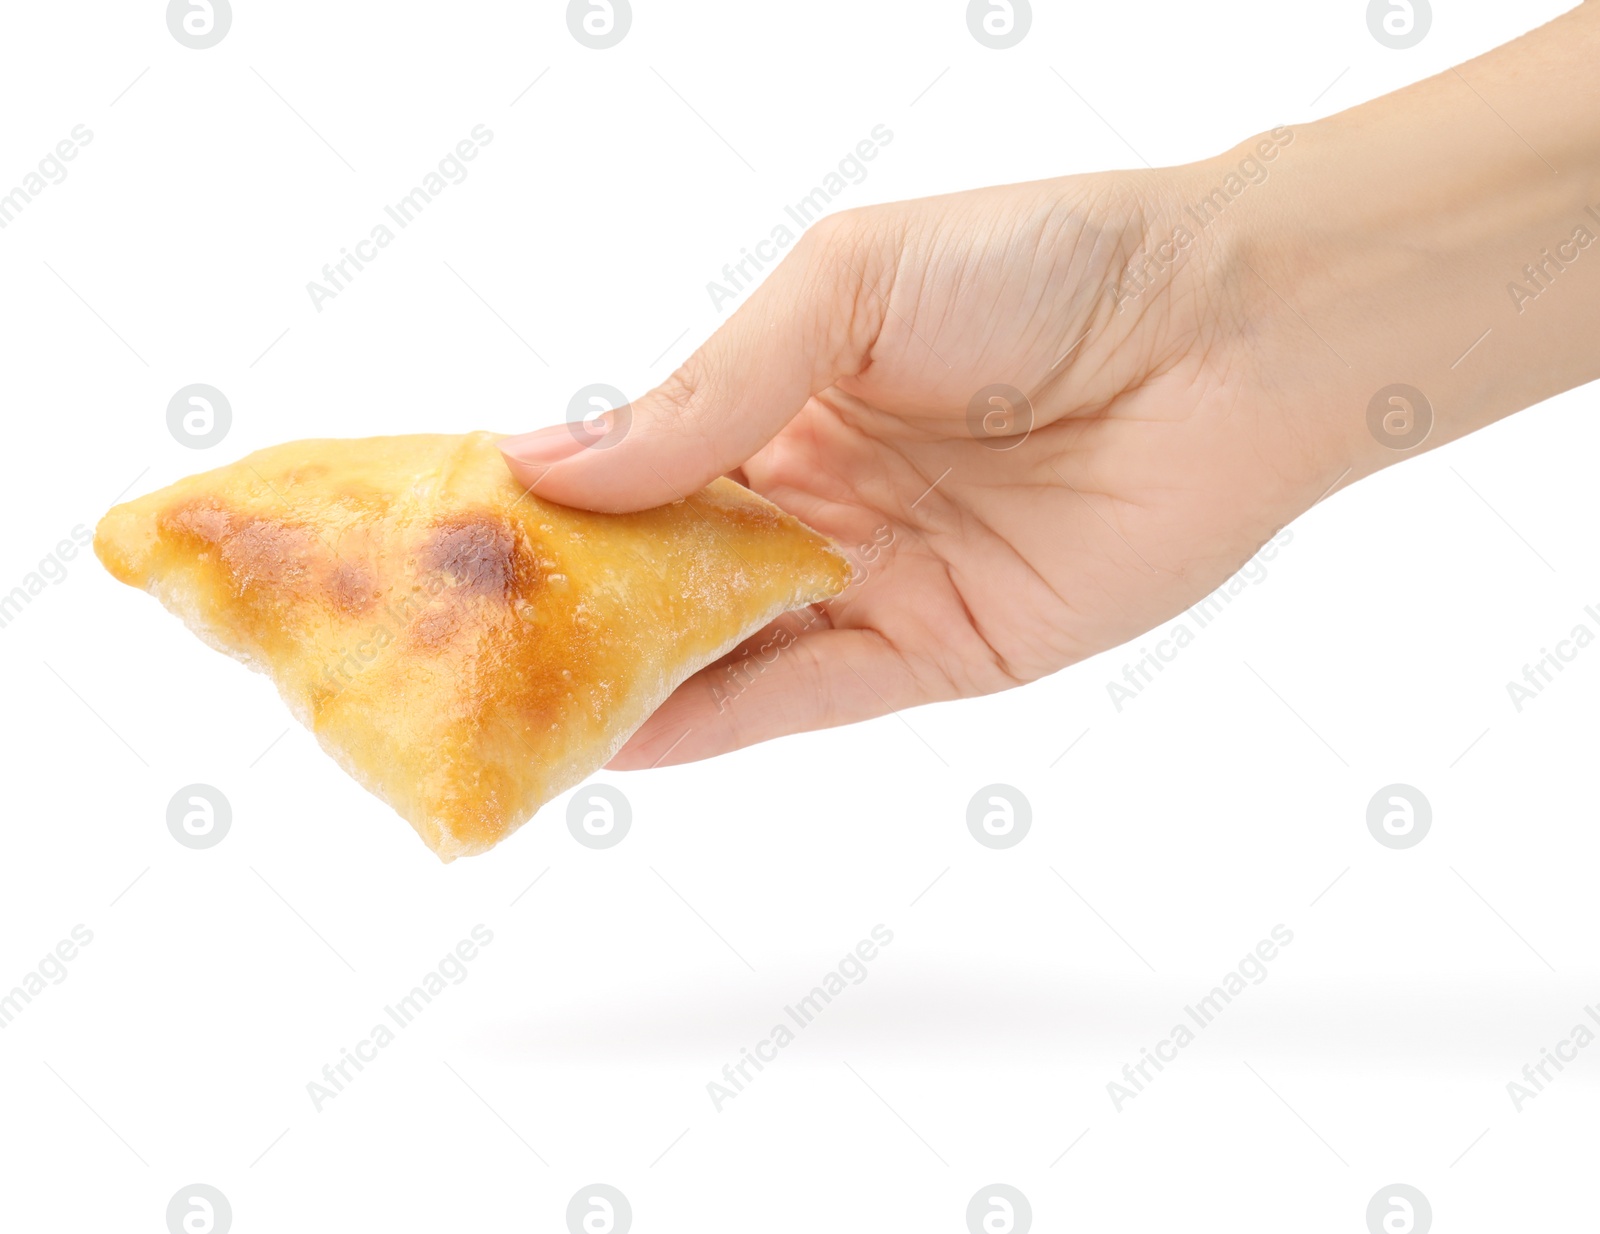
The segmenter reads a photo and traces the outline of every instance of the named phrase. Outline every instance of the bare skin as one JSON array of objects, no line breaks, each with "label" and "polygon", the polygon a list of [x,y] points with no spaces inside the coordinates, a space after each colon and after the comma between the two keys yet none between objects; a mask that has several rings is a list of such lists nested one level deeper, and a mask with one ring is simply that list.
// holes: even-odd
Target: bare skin
[{"label": "bare skin", "polygon": [[[673,500],[728,472],[839,542],[861,566],[855,584],[808,621],[790,616],[682,686],[611,763],[622,769],[703,758],[774,737],[1026,683],[1129,640],[1183,611],[1228,578],[1275,532],[1335,489],[1600,375],[1600,78],[1600,5],[1590,4],[1461,68],[1316,124],[1273,130],[1216,159],[1184,167],[1072,177],[850,211],[817,224],[730,320],[663,385],[632,405],[603,450],[583,449],[563,425],[502,443],[514,475],[544,498],[598,510],[638,509]],[[1378,433],[1368,425],[1374,395],[1396,382],[1422,390],[1427,405],[1400,404]],[[974,396],[999,383],[1023,393],[994,403]]]}]

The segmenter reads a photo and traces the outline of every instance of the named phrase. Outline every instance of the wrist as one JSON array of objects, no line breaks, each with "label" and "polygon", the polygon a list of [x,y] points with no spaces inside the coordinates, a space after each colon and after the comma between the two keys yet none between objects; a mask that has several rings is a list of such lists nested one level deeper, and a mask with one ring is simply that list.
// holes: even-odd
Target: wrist
[{"label": "wrist", "polygon": [[[1360,477],[1600,375],[1600,123],[1600,95],[1590,67],[1600,48],[1600,5],[1590,5],[1481,59],[1339,116],[1297,128],[1279,147],[1268,178],[1229,206],[1233,259],[1266,338],[1264,379],[1304,390],[1303,407],[1319,420],[1330,450]],[[1260,147],[1254,139],[1207,166],[1213,173]],[[1552,100],[1549,79],[1564,83]]]}]

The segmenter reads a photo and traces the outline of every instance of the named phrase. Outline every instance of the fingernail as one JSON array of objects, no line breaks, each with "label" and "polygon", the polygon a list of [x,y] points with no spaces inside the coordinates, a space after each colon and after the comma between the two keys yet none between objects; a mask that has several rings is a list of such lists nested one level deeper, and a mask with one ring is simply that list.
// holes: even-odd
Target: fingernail
[{"label": "fingernail", "polygon": [[561,424],[520,435],[504,438],[498,444],[502,453],[519,462],[532,465],[550,465],[570,457],[584,448],[585,442],[566,425]]}]

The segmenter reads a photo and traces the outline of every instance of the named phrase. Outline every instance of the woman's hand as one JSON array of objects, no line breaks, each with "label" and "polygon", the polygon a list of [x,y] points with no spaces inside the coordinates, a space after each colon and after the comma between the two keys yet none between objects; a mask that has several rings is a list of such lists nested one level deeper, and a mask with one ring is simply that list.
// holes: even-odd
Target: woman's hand
[{"label": "woman's hand", "polygon": [[[742,308],[666,385],[633,404],[625,437],[604,449],[582,449],[566,428],[504,443],[518,477],[547,499],[612,511],[672,501],[727,471],[840,543],[857,563],[857,580],[813,622],[793,615],[684,685],[620,754],[615,766],[649,765],[675,742],[670,761],[699,758],[788,732],[854,721],[920,703],[995,691],[1035,679],[1137,635],[1210,591],[1334,480],[1338,470],[1282,423],[1282,410],[1264,401],[1240,327],[1257,310],[1216,233],[1182,223],[1181,195],[1171,173],[1078,177],[849,212],[814,228]],[[1128,264],[1147,251],[1152,259],[1145,291],[1137,291]],[[537,445],[568,453],[545,470]]]},{"label": "woman's hand", "polygon": [[[661,505],[727,472],[842,544],[859,566],[855,583],[815,614],[791,614],[682,686],[612,762],[621,769],[697,759],[794,731],[852,722],[921,703],[991,692],[1033,680],[1130,639],[1186,609],[1230,576],[1276,531],[1332,489],[1594,375],[1592,337],[1600,312],[1600,249],[1585,287],[1574,273],[1564,332],[1555,308],[1538,338],[1501,340],[1485,375],[1450,362],[1507,309],[1499,270],[1544,232],[1569,236],[1598,162],[1557,188],[1531,182],[1510,151],[1504,176],[1485,176],[1482,103],[1447,76],[1303,130],[1276,129],[1215,160],[1167,170],[1072,177],[850,211],[817,224],[730,320],[665,383],[614,418],[605,449],[588,449],[563,425],[501,443],[515,476],[547,499],[609,512]],[[1527,65],[1563,58],[1590,94],[1598,23],[1583,10],[1462,70],[1506,104]],[[1403,408],[1425,437],[1369,427],[1374,396],[1396,382],[1424,389],[1425,406]],[[1409,213],[1383,175],[1412,156]],[[1567,145],[1600,149],[1590,119]],[[1431,209],[1446,202],[1465,217],[1442,229]]]}]

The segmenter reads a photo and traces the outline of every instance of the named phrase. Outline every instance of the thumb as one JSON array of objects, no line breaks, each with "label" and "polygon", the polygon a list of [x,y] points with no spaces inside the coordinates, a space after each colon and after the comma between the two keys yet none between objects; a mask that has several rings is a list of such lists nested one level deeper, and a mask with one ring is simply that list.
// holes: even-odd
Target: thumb
[{"label": "thumb", "polygon": [[862,369],[882,312],[870,281],[879,263],[849,236],[866,232],[834,216],[813,227],[735,314],[661,386],[592,422],[560,424],[499,442],[514,477],[543,499],[604,512],[639,510],[679,500],[746,461],[796,415],[811,395]]}]

